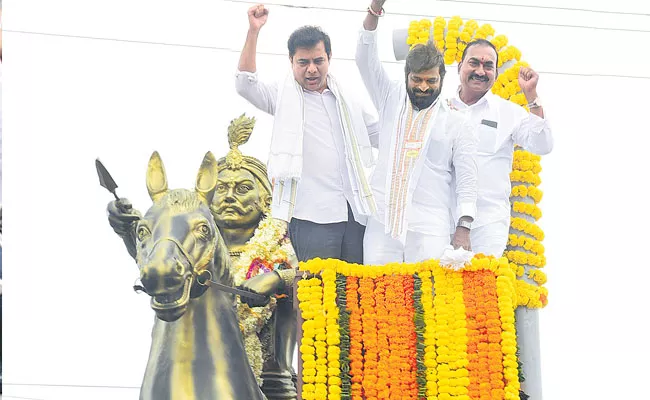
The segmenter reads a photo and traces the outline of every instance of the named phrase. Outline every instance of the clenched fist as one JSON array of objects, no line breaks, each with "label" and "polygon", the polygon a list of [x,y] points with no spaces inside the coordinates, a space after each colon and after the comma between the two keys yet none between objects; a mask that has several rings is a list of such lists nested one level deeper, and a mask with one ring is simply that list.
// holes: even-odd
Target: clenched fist
[{"label": "clenched fist", "polygon": [[268,17],[269,10],[263,6],[265,5],[259,4],[249,8],[248,13],[249,25],[250,29],[259,31],[266,22]]},{"label": "clenched fist", "polygon": [[[537,72],[530,68],[522,67],[519,72],[518,82],[522,90],[528,99],[528,94],[535,94],[537,85],[538,84],[539,76]],[[534,100],[533,98],[529,100]]]}]

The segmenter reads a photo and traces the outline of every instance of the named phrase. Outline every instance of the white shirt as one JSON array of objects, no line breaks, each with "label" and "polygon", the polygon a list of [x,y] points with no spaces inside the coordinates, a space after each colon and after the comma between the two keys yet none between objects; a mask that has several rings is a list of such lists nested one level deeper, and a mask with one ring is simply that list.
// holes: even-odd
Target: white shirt
[{"label": "white shirt", "polygon": [[[535,154],[544,155],[549,153],[553,146],[553,139],[550,127],[547,120],[528,112],[522,107],[504,99],[488,91],[478,102],[469,106],[461,101],[457,90],[455,97],[451,99],[453,105],[466,114],[476,129],[479,140],[477,159],[479,176],[478,187],[477,216],[472,224],[472,228],[503,220],[510,221],[510,201],[511,185],[510,174],[512,168],[514,145],[518,145]],[[497,123],[497,128],[492,127],[480,122],[485,120]]]},{"label": "white shirt", "polygon": [[[474,217],[476,213],[477,181],[477,166],[475,160],[477,140],[472,126],[462,113],[452,110],[443,102],[437,115],[431,125],[428,148],[425,154],[418,155],[426,157],[413,193],[412,202],[405,211],[409,230],[432,235],[442,236],[451,234],[453,226],[451,208],[455,209],[458,215]],[[361,30],[356,55],[357,65],[372,100],[379,114],[380,129],[378,163],[372,175],[370,183],[377,203],[379,220],[383,223],[385,219],[386,208],[385,199],[387,174],[393,173],[389,164],[392,138],[396,119],[406,95],[405,81],[391,81],[379,60],[376,39],[376,31]],[[455,189],[457,204],[452,205],[452,189]],[[452,175],[456,178],[456,185],[452,186]]]},{"label": "white shirt", "polygon": [[[304,90],[305,110],[305,124],[303,142],[303,167],[299,183],[294,179],[290,182],[278,181],[274,183],[272,208],[271,212],[273,217],[289,222],[292,217],[321,224],[343,222],[348,221],[348,205],[349,203],[356,221],[365,225],[366,219],[356,208],[349,176],[341,124],[334,94],[327,89],[322,93]],[[257,80],[257,74],[239,70],[236,77],[236,88],[238,93],[256,107],[270,115],[274,115],[278,96],[278,83],[268,84]],[[364,112],[364,118],[371,138],[377,134],[376,122],[369,113]]]}]

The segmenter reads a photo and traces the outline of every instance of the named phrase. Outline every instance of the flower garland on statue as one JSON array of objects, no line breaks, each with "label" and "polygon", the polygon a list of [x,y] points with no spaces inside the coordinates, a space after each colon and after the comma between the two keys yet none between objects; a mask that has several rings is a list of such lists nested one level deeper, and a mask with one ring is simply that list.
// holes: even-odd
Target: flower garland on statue
[{"label": "flower garland on statue", "polygon": [[503,399],[518,399],[519,385],[514,310],[517,304],[518,289],[514,266],[505,259],[476,255],[470,263],[457,270],[442,267],[436,259],[416,264],[390,264],[382,266],[355,265],[336,260],[314,259],[300,265],[300,270],[316,276],[298,281],[298,296],[303,323],[303,339],[300,346],[304,399],[335,400],[367,398],[417,400],[428,398],[468,400],[478,398]]},{"label": "flower garland on statue", "polygon": [[[231,255],[234,284],[240,286],[244,281],[262,273],[270,272],[274,270],[287,268],[288,255],[292,250],[290,242],[287,238],[282,224],[271,218],[263,218],[255,231],[253,236],[245,245],[239,257]],[[276,306],[276,299],[272,298],[267,306],[251,308],[237,297],[237,310],[240,327],[244,338],[245,347],[251,366],[259,384],[262,384],[261,376],[264,356],[262,352],[262,344],[258,334],[267,323],[271,317]]]}]

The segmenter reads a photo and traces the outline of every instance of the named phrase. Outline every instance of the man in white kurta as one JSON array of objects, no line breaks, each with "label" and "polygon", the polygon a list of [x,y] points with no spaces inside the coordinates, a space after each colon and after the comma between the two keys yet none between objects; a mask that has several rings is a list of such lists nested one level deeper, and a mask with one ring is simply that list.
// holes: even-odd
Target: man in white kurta
[{"label": "man in white kurta", "polygon": [[256,63],[256,47],[258,35],[268,16],[268,10],[261,4],[248,9],[249,30],[236,75],[236,89],[239,94],[260,110],[274,116],[273,130],[268,165],[269,178],[274,182],[271,217],[288,222],[288,233],[300,262],[315,258],[334,258],[358,264],[363,262],[363,238],[367,217],[375,212],[376,206],[364,171],[374,163],[371,142],[377,134],[377,120],[341,92],[341,86],[328,71],[331,53],[329,36],[316,27],[303,27],[293,32],[288,41],[291,70],[280,84],[263,82],[258,77]]},{"label": "man in white kurta", "polygon": [[[377,204],[378,211],[375,217],[369,219],[364,240],[364,263],[377,265],[392,262],[414,262],[441,257],[453,233],[455,247],[469,248],[469,230],[464,227],[452,228],[451,208],[455,210],[461,225],[471,222],[476,213],[477,175],[475,156],[477,143],[472,127],[460,112],[455,111],[438,98],[444,77],[444,61],[439,52],[431,45],[413,49],[407,58],[406,81],[391,81],[379,60],[376,38],[377,14],[381,13],[383,2],[373,1],[359,38],[356,56],[356,62],[365,85],[379,114],[381,130],[379,136],[379,159],[370,182]],[[456,193],[457,204],[452,204],[452,190]],[[457,184],[452,186],[452,176]]]},{"label": "man in white kurta", "polygon": [[461,84],[455,96],[451,100],[454,106],[465,113],[475,127],[479,139],[477,161],[479,177],[478,186],[477,215],[471,226],[471,236],[472,250],[476,253],[501,257],[507,245],[510,221],[510,200],[511,186],[510,173],[512,169],[514,146],[517,145],[535,154],[544,155],[552,151],[553,139],[550,127],[546,119],[536,90],[538,78],[537,73],[529,68],[522,68],[519,75],[519,83],[529,103],[530,114],[523,108],[492,93],[491,89],[497,76],[498,54],[490,41],[479,40],[468,44],[458,68]]}]

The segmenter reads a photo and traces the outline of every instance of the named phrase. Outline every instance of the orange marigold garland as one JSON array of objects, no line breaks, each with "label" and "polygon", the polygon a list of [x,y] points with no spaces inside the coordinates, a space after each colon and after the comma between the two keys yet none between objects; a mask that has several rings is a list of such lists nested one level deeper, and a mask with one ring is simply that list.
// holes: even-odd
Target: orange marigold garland
[{"label": "orange marigold garland", "polygon": [[399,320],[399,324],[405,328],[405,336],[406,346],[402,350],[402,354],[408,358],[405,368],[405,379],[402,383],[403,390],[402,395],[407,393],[411,398],[416,399],[418,395],[417,374],[417,334],[415,324],[414,289],[414,280],[412,275],[406,275],[401,277],[403,292],[403,301],[404,307]]},{"label": "orange marigold garland", "polygon": [[391,325],[395,323],[389,318],[386,306],[386,296],[387,276],[380,276],[375,279],[375,311],[377,315],[377,341],[378,363],[377,399],[390,399],[390,387],[392,380],[390,367],[389,330]]},{"label": "orange marigold garland", "polygon": [[362,325],[361,310],[359,306],[358,290],[359,286],[359,278],[349,276],[347,279],[347,286],[346,290],[347,296],[347,306],[350,313],[350,360],[351,394],[352,400],[363,400],[363,390],[362,386],[363,374],[363,356]]},{"label": "orange marigold garland", "polygon": [[419,400],[434,398],[438,400],[518,399],[519,387],[514,308],[517,303],[515,267],[505,258],[496,259],[479,255],[458,272],[441,267],[436,259],[417,264],[394,264],[378,267],[352,265],[328,260],[317,260],[300,270],[321,274],[322,282],[317,278],[300,281],[298,295],[304,322],[300,349],[303,362],[303,399],[351,400],[382,399]]},{"label": "orange marigold garland", "polygon": [[362,311],[363,346],[364,350],[363,360],[364,366],[362,384],[363,388],[364,398],[369,399],[377,398],[377,368],[378,364],[377,333],[377,318],[374,309],[375,305],[374,296],[374,282],[372,278],[361,278],[359,282],[359,290],[358,288],[360,306]]}]

